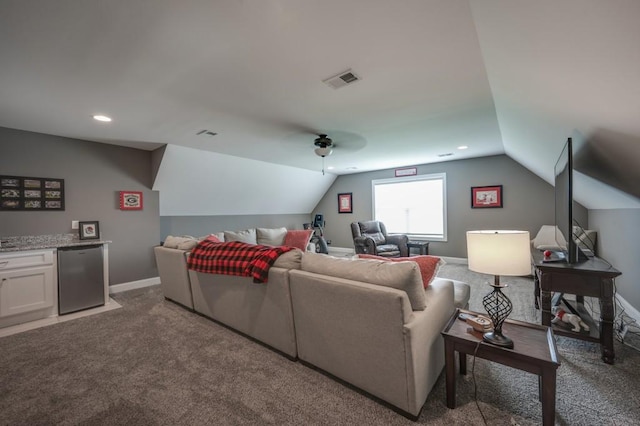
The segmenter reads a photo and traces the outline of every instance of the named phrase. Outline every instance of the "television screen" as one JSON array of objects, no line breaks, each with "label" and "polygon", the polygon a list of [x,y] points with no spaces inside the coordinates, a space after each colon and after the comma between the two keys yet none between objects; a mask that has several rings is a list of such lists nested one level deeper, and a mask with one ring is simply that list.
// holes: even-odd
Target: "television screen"
[{"label": "television screen", "polygon": [[572,138],[569,138],[563,149],[557,161],[554,169],[555,177],[555,210],[556,242],[562,249],[568,263],[574,263],[578,262],[578,249],[572,235],[573,233],[573,161]]}]

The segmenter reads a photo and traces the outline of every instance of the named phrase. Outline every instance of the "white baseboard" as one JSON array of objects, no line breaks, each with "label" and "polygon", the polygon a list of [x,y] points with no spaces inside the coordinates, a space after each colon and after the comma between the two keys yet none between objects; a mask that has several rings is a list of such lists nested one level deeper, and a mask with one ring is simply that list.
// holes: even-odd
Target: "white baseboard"
[{"label": "white baseboard", "polygon": [[118,284],[113,285],[109,286],[109,293],[112,294],[126,291],[160,284],[160,277],[154,277],[150,278],[141,280]]},{"label": "white baseboard", "polygon": [[329,254],[333,256],[350,256],[355,255],[355,249],[351,248],[335,247],[329,246],[328,249]]},{"label": "white baseboard", "polygon": [[[640,325],[640,312],[627,302],[623,297],[616,293],[616,300],[624,310],[624,314],[632,318]],[[616,316],[620,314],[620,312],[616,312]]]},{"label": "white baseboard", "polygon": [[440,256],[442,260],[443,260],[447,263],[452,264],[460,264],[467,265],[468,263],[467,259],[466,258],[448,257],[444,256]]}]

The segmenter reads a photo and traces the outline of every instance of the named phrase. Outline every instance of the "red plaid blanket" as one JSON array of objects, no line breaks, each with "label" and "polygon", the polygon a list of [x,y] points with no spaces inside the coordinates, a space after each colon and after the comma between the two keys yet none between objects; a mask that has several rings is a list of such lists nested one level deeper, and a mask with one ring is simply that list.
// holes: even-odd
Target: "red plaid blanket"
[{"label": "red plaid blanket", "polygon": [[291,247],[277,246],[277,247],[249,244],[241,242],[215,242],[205,239],[194,248],[188,258],[188,268],[198,272],[252,277],[255,283],[267,283],[269,269],[280,255],[291,250]]}]

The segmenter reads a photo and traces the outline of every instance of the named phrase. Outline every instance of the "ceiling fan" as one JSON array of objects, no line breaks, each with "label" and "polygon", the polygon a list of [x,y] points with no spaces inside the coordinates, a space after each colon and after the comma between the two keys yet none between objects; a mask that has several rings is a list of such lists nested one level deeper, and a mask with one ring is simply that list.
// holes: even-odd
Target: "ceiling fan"
[{"label": "ceiling fan", "polygon": [[332,154],[333,150],[333,141],[325,134],[319,134],[317,139],[315,139],[314,144],[317,148],[314,150],[315,154],[323,158],[327,156]]}]

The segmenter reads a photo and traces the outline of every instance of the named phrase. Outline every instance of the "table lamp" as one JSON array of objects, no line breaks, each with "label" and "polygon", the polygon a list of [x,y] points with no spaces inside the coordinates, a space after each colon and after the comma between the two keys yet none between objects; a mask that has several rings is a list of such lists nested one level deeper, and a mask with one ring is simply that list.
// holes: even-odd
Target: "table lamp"
[{"label": "table lamp", "polygon": [[500,289],[507,286],[500,284],[500,276],[521,276],[530,274],[531,270],[530,237],[528,231],[498,230],[485,230],[481,231],[467,231],[468,266],[471,271],[494,275],[493,291],[486,295],[483,299],[483,305],[493,323],[494,330],[484,334],[483,341],[502,347],[513,348],[513,341],[502,333],[502,324],[514,308],[508,297]]}]

